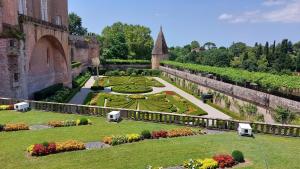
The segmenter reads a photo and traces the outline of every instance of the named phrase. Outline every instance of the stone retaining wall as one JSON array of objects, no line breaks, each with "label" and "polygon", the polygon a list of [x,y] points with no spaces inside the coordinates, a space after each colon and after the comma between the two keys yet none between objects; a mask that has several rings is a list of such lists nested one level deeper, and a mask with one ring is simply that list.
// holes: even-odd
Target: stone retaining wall
[{"label": "stone retaining wall", "polygon": [[246,101],[256,104],[256,105],[264,107],[268,109],[275,109],[279,106],[285,107],[291,110],[300,114],[300,102],[295,101],[280,97],[269,94],[254,90],[234,85],[205,77],[202,76],[198,74],[193,74],[186,70],[187,71],[182,71],[171,68],[160,66],[160,70],[167,73],[194,83],[204,86],[233,97]]}]

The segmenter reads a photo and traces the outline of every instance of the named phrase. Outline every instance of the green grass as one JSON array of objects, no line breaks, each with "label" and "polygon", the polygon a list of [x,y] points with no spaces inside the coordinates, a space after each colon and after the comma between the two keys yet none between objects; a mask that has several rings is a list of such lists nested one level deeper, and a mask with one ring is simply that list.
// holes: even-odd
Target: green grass
[{"label": "green grass", "polygon": [[[85,168],[94,169],[144,169],[147,165],[158,166],[175,166],[190,158],[203,158],[210,157],[218,153],[230,153],[236,149],[241,150],[247,159],[251,160],[252,164],[244,169],[259,169],[266,168],[266,161],[270,169],[297,169],[299,166],[300,139],[296,138],[277,137],[268,135],[256,135],[256,138],[239,137],[235,132],[230,132],[222,134],[175,138],[170,139],[150,140],[131,144],[127,144],[100,150],[89,150],[56,154],[38,158],[31,158],[26,156],[25,150],[29,145],[46,141],[63,141],[71,139],[76,139],[84,142],[101,140],[104,136],[115,134],[140,133],[143,129],[155,130],[177,128],[178,126],[129,121],[125,120],[118,124],[105,122],[105,119],[97,117],[88,117],[95,123],[90,126],[86,126],[50,129],[38,131],[24,131],[8,133],[0,133],[0,166],[4,169],[59,169],[64,168],[81,169]],[[82,116],[53,113],[32,111],[27,113],[19,113],[12,111],[0,111],[0,123],[15,122],[25,122],[33,124],[38,123],[44,123],[50,120],[55,120],[76,119]]]}]

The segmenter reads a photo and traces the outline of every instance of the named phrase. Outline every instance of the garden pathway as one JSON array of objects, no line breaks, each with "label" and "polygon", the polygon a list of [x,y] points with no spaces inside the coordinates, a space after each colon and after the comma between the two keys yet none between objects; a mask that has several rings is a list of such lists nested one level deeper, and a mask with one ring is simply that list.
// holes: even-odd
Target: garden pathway
[{"label": "garden pathway", "polygon": [[173,91],[175,92],[184,98],[188,100],[194,104],[208,113],[209,114],[202,117],[212,118],[227,119],[231,119],[231,117],[212,107],[208,105],[203,103],[200,99],[198,99],[192,95],[178,88],[164,80],[160,78],[156,77],[154,77],[156,80],[165,85],[165,89],[166,89],[169,91]]},{"label": "garden pathway", "polygon": [[92,76],[81,89],[69,102],[71,104],[83,104],[85,99],[87,96],[91,91],[90,89],[93,85],[95,81],[96,76]]}]

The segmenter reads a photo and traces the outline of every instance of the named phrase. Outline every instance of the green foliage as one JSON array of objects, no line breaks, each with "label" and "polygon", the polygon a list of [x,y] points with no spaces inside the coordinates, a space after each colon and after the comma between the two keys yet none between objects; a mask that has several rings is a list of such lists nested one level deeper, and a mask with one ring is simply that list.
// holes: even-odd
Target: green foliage
[{"label": "green foliage", "polygon": [[81,88],[91,76],[91,73],[87,71],[88,72],[82,73],[80,75],[73,79],[72,84],[73,88],[77,88],[79,87]]},{"label": "green foliage", "polygon": [[99,38],[102,42],[103,46],[103,50],[102,54],[105,59],[150,59],[151,55],[151,51],[153,47],[153,40],[151,36],[151,30],[146,27],[138,25],[132,25],[124,24],[120,22],[116,22],[111,26],[107,26],[103,31],[101,37]]},{"label": "green foliage", "polygon": [[108,107],[121,108],[130,109],[134,109],[136,110],[139,106],[139,110],[153,111],[162,112],[174,113],[174,112],[178,113],[194,115],[207,115],[207,113],[186,100],[182,98],[178,95],[177,94],[173,95],[167,95],[164,93],[147,95],[143,96],[146,99],[140,99],[132,98],[132,96],[120,95],[108,94],[102,93],[98,93],[100,94],[90,94],[88,97],[90,98],[85,102],[91,105],[103,106],[104,104],[104,100],[107,99],[107,103],[106,106]]},{"label": "green foliage", "polygon": [[82,18],[76,14],[75,13],[71,13],[70,12],[68,21],[69,23],[69,31],[71,35],[77,35],[82,36],[86,34],[87,34],[87,28],[82,27]]},{"label": "green foliage", "polygon": [[132,93],[130,94],[137,93],[146,93],[151,92],[153,91],[152,87],[146,86],[135,85],[131,84],[133,85],[128,85],[116,86],[112,87],[112,91],[119,93]]},{"label": "green foliage", "polygon": [[141,133],[141,135],[143,138],[144,139],[151,139],[151,132],[148,130],[143,130]]},{"label": "green foliage", "polygon": [[127,141],[127,140],[126,136],[114,136],[112,139],[112,146],[114,146],[126,143]]},{"label": "green foliage", "polygon": [[105,61],[107,62],[105,63],[110,64],[151,64],[151,61],[149,60],[139,60],[133,59],[129,60],[125,59],[127,60],[119,59],[109,59]]},{"label": "green foliage", "polygon": [[235,161],[240,162],[240,163],[245,162],[243,153],[242,152],[238,150],[234,150],[232,153],[232,157],[233,157]]},{"label": "green foliage", "polygon": [[278,106],[275,110],[275,114],[274,116],[276,121],[282,123],[282,124],[286,124],[290,123],[296,119],[296,114],[288,109],[286,108],[280,107],[282,106]]},{"label": "green foliage", "polygon": [[63,89],[63,84],[56,84],[51,86],[50,86],[40,91],[34,93],[34,99],[37,100],[42,100],[54,94],[59,90]]},{"label": "green foliage", "polygon": [[269,91],[278,90],[281,88],[293,89],[297,89],[300,88],[300,80],[297,76],[283,75],[278,75],[267,73],[253,72],[249,72],[249,71],[231,68],[224,68],[208,66],[201,65],[195,64],[189,64],[187,63],[185,64],[177,62],[169,61],[163,61],[162,64],[168,65],[172,66],[176,68],[186,69],[198,72],[206,73],[210,73],[215,75],[230,82],[244,85],[247,81],[248,82],[259,84],[260,87],[266,91]]},{"label": "green foliage", "polygon": [[79,125],[88,125],[89,122],[87,118],[80,118],[80,122]]}]

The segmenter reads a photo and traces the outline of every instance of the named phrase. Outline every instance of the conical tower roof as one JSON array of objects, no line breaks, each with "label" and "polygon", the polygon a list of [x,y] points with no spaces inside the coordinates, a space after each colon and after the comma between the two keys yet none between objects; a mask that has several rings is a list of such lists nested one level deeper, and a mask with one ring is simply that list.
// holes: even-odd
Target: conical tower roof
[{"label": "conical tower roof", "polygon": [[156,40],[156,42],[152,51],[152,54],[155,55],[163,55],[168,54],[168,47],[163,33],[162,28],[161,26],[160,31]]}]

